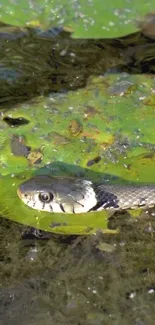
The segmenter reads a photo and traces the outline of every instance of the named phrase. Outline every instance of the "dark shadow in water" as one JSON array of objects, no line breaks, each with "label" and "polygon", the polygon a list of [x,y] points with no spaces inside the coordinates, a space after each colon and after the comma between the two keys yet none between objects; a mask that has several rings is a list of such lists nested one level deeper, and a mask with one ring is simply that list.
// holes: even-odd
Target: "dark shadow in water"
[{"label": "dark shadow in water", "polygon": [[141,73],[155,73],[155,41],[145,36],[140,32],[129,35],[125,37],[110,39],[72,39],[70,33],[64,31],[60,28],[54,28],[45,32],[35,29],[28,28],[22,29],[1,24],[0,31],[0,106],[2,107],[22,102],[39,95],[45,95],[51,92],[66,92],[69,90],[75,90],[78,88],[85,87],[89,76],[94,75],[102,75],[106,72],[113,73],[122,72],[126,72],[134,74]]}]

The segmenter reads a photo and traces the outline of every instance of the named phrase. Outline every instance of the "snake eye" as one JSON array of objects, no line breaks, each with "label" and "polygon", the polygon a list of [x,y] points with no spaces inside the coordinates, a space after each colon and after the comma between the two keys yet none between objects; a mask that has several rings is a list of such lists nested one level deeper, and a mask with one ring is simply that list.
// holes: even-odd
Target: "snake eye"
[{"label": "snake eye", "polygon": [[47,203],[53,200],[54,197],[52,193],[48,192],[43,192],[39,193],[39,198],[41,202],[46,203]]}]

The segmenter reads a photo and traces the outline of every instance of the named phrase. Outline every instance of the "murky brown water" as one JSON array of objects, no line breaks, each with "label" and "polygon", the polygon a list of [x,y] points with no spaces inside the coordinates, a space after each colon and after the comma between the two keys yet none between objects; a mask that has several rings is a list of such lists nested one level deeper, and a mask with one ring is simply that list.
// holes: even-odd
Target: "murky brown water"
[{"label": "murky brown water", "polygon": [[[28,234],[28,228],[23,229],[20,225],[1,219],[0,248],[0,259],[1,263],[0,274],[1,281],[0,298],[0,318],[3,324],[91,324],[153,324],[154,318],[155,288],[155,248],[154,231],[155,223],[153,219],[142,220],[140,224],[134,222],[124,225],[119,235],[104,236],[99,233],[95,236],[71,238],[58,237],[51,234],[49,239],[38,239]],[[97,247],[100,242],[106,242],[114,248],[112,252],[101,251]]]}]

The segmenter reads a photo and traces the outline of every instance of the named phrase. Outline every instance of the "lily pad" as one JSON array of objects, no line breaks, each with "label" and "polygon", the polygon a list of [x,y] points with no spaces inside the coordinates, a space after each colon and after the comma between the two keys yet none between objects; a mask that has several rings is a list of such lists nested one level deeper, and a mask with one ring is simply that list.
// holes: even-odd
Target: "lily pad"
[{"label": "lily pad", "polygon": [[25,25],[45,28],[48,26],[63,26],[65,30],[73,31],[73,37],[80,38],[100,38],[105,37],[107,38],[123,36],[127,34],[135,32],[138,28],[136,20],[140,19],[145,15],[155,10],[155,4],[153,0],[146,2],[145,0],[133,2],[126,0],[113,0],[109,2],[108,1],[94,0],[89,1],[81,0],[61,0],[45,1],[44,3],[40,0],[34,2],[27,0],[22,0],[22,2],[8,2],[5,0],[1,0],[0,17],[1,21],[12,25],[25,26]]},{"label": "lily pad", "polygon": [[[17,196],[16,190],[19,183],[34,174],[66,175],[70,176],[90,178],[94,181],[113,181],[121,183],[125,181],[155,183],[155,156],[154,151],[155,147],[154,124],[155,108],[150,99],[154,94],[154,76],[120,74],[120,75],[107,74],[103,76],[90,78],[86,88],[61,94],[52,94],[46,98],[40,97],[25,104],[18,105],[9,110],[9,116],[13,119],[21,118],[28,120],[29,124],[22,124],[15,128],[4,122],[8,112],[4,112],[1,117],[1,131],[0,135],[1,157],[0,166],[1,180],[0,213],[4,216],[28,225],[54,232],[84,234],[92,233],[101,228],[106,232],[112,231],[108,227],[108,219],[109,215],[105,212],[90,213],[83,215],[74,215],[42,213],[29,208],[22,203]],[[37,164],[31,164],[26,157],[14,156],[11,151],[10,140],[15,136],[26,140],[26,145],[30,147],[32,152],[36,153],[41,147],[41,158]],[[68,131],[68,127],[73,120],[83,126],[77,136],[73,136]],[[60,135],[59,139],[67,139],[67,141],[51,141],[49,134]],[[122,87],[123,84],[132,84],[132,87]],[[111,92],[112,87],[117,90]],[[94,164],[88,163],[95,160]]]},{"label": "lily pad", "polygon": [[[60,95],[56,94],[52,94],[46,98],[41,97],[26,104],[19,105],[9,110],[9,115],[13,119],[18,119],[18,117],[28,120],[28,124],[21,125],[17,128],[13,128],[4,122],[8,114],[6,111],[0,120],[2,126],[0,136],[1,155],[0,168],[0,174],[5,175],[25,171],[25,166],[28,170],[32,168],[37,169],[47,164],[60,162],[66,164],[70,164],[103,174],[106,173],[115,175],[132,181],[155,181],[155,172],[152,176],[152,171],[154,167],[154,150],[155,146],[154,125],[154,117],[155,113],[154,106],[150,104],[150,99],[154,94],[154,77],[150,76],[121,74],[117,75],[108,74],[104,76],[92,78],[88,81],[87,87],[76,92],[71,91]],[[15,135],[25,137],[27,146],[31,147],[32,152],[41,147],[42,159],[37,166],[30,166],[26,158],[13,156],[10,147],[10,139]],[[83,127],[75,138],[68,131],[68,127],[73,120],[77,121]],[[134,85],[126,92],[122,86],[123,83]],[[59,141],[51,140],[48,134],[59,135]],[[89,161],[93,161],[96,157],[100,157],[95,164],[89,165]],[[143,161],[144,163],[136,169],[136,164],[139,166],[139,161]],[[116,83],[116,91],[111,93],[111,87],[115,88]],[[146,165],[149,164],[149,171]]]}]

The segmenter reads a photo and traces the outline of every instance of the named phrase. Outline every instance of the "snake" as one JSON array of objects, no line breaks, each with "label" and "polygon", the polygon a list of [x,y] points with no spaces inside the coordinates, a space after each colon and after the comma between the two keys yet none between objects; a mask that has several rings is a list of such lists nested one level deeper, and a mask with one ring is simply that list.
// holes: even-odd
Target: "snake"
[{"label": "snake", "polygon": [[115,211],[119,210],[123,210],[143,208],[152,208],[155,204],[155,185],[153,184],[148,185],[126,184],[118,184],[96,183],[90,180],[80,178],[60,177],[45,175],[36,175],[20,184],[17,190],[18,197],[28,206],[39,211],[45,211],[53,213],[84,213],[96,211],[107,210]]}]

